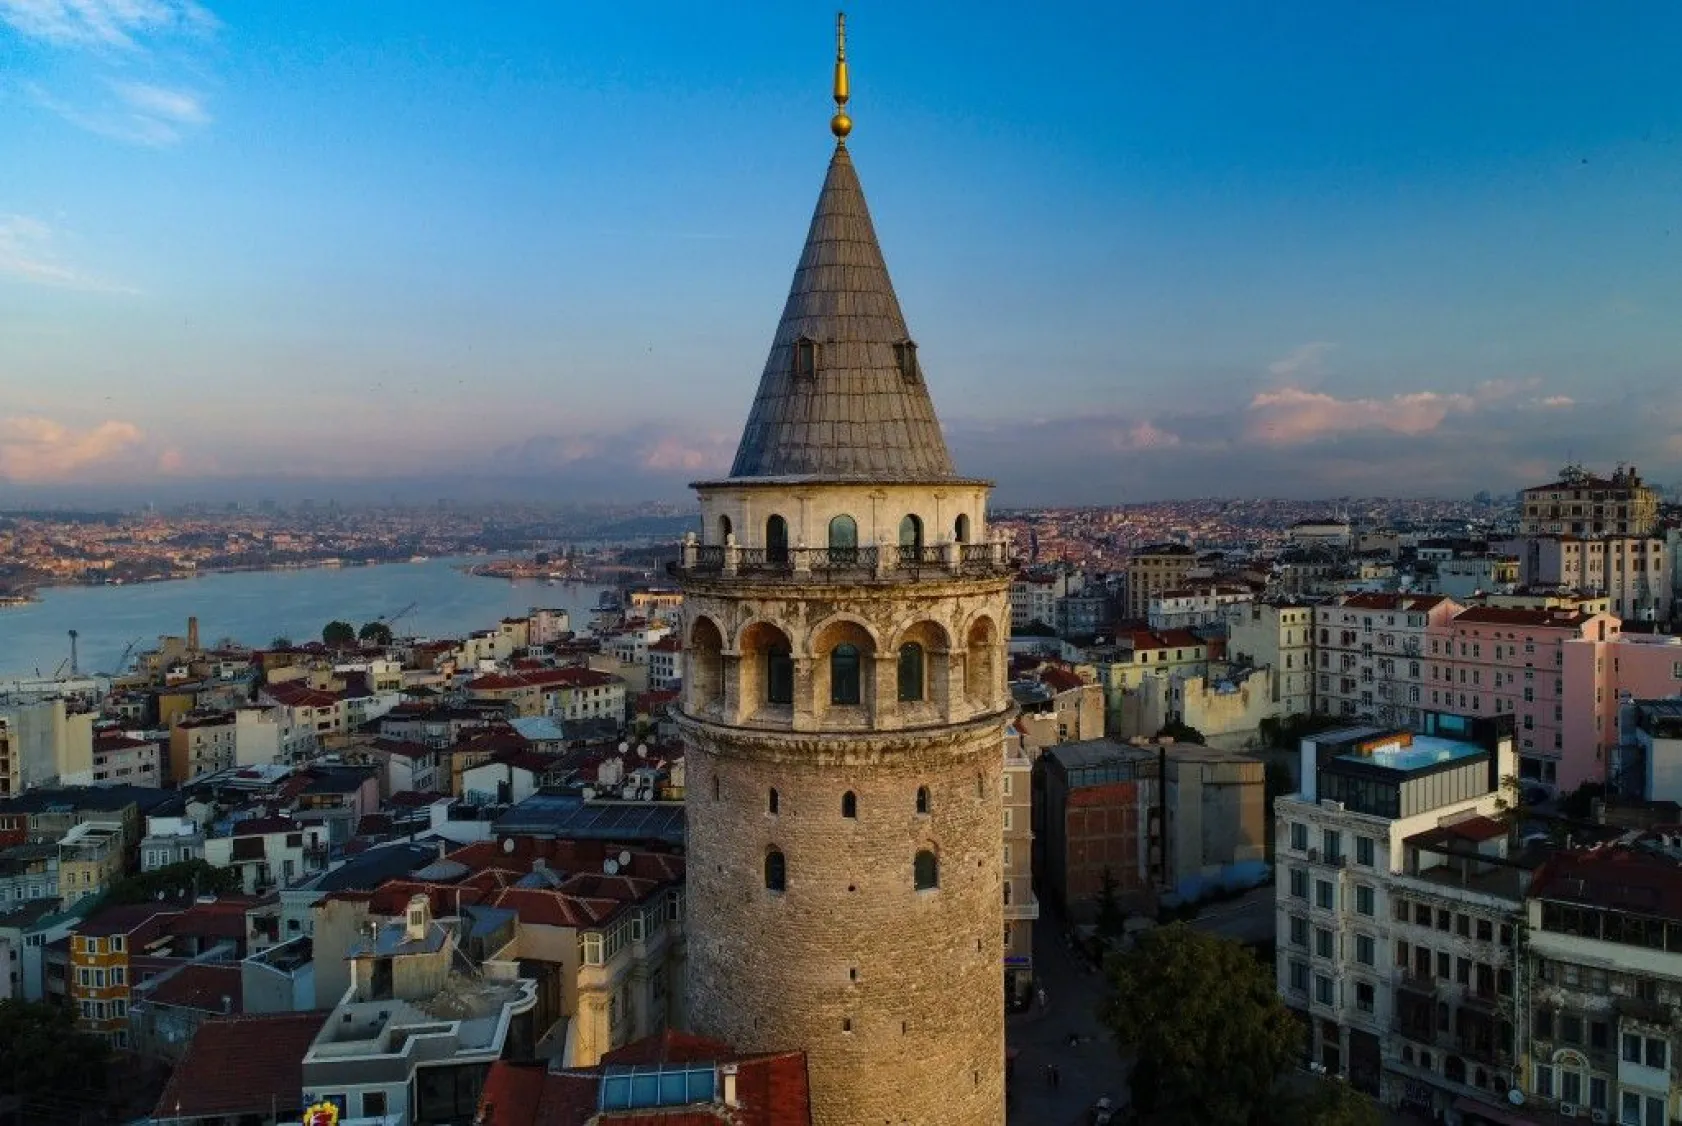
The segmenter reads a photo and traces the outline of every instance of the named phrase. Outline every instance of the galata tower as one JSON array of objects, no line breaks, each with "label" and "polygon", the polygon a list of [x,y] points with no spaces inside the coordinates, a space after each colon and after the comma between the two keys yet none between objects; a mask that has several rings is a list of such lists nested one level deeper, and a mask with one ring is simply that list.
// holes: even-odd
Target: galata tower
[{"label": "galata tower", "polygon": [[801,1048],[807,1051],[815,1121],[823,1126],[998,1126],[1005,1121],[1002,842],[1002,743],[1014,710],[1004,677],[1010,560],[986,522],[990,483],[955,473],[930,399],[919,354],[892,286],[851,157],[844,22],[838,25],[833,155],[729,477],[697,483],[703,532],[687,537],[675,568],[685,593],[684,686],[679,722],[686,742],[688,1014],[693,1030],[748,1051]]}]

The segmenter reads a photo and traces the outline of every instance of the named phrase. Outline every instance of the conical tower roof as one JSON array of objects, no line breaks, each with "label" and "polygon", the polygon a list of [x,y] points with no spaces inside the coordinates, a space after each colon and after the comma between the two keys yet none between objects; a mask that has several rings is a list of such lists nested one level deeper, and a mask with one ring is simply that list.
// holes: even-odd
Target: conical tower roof
[{"label": "conical tower roof", "polygon": [[731,478],[800,477],[834,480],[928,481],[954,478],[953,466],[873,227],[859,179],[844,143],[839,143],[831,159],[809,232],[731,471]]}]

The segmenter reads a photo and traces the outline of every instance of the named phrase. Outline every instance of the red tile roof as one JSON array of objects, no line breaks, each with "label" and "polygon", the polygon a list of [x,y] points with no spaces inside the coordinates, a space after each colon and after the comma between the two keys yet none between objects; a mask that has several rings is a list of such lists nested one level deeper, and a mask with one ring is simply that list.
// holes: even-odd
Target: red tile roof
[{"label": "red tile roof", "polygon": [[[547,1072],[540,1067],[517,1065],[501,1061],[493,1064],[481,1096],[478,1120],[489,1126],[782,1126],[810,1126],[812,1112],[805,1054],[799,1051],[740,1057],[726,1044],[668,1031],[608,1053],[598,1068]],[[737,1067],[736,1106],[730,1107],[719,1101],[689,1106],[598,1112],[599,1086],[605,1068],[613,1066],[734,1061]]]},{"label": "red tile roof", "polygon": [[1425,613],[1448,600],[1444,595],[1410,595],[1383,593],[1364,593],[1347,596],[1339,605],[1345,608],[1383,611]]},{"label": "red tile roof", "polygon": [[213,1018],[202,1023],[172,1074],[153,1114],[158,1119],[275,1114],[294,1117],[302,1110],[302,1060],[329,1013],[311,1013]]},{"label": "red tile roof", "polygon": [[339,702],[338,697],[333,694],[312,689],[302,684],[288,683],[268,685],[264,690],[267,696],[279,703],[289,707],[329,707]]},{"label": "red tile roof", "polygon": [[466,686],[469,691],[492,691],[525,688],[550,689],[586,687],[600,687],[621,682],[611,674],[579,666],[570,666],[563,668],[488,674],[470,681]]},{"label": "red tile roof", "polygon": [[1596,616],[1574,608],[1533,609],[1479,606],[1464,610],[1452,619],[1454,626],[1475,625],[1491,625],[1530,628],[1553,628],[1579,630],[1582,625]]},{"label": "red tile roof", "polygon": [[1589,849],[1557,851],[1535,871],[1529,891],[1530,897],[1595,906],[1682,923],[1682,861],[1653,849],[1610,844]]},{"label": "red tile roof", "polygon": [[[216,1013],[243,1011],[242,967],[236,964],[193,963],[182,967],[179,971],[158,982],[145,997],[153,1004],[174,1006]],[[231,1008],[224,1011],[224,997]]]}]

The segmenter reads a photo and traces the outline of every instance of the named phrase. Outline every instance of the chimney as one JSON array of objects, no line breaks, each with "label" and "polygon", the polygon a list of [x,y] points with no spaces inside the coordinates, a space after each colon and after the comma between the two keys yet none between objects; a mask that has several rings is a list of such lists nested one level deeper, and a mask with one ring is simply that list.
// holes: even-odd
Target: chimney
[{"label": "chimney", "polygon": [[222,1010],[223,1014],[231,1014],[232,1010],[232,998],[228,995],[223,995],[221,999],[222,1005]]},{"label": "chimney", "polygon": [[189,616],[187,627],[187,648],[190,653],[195,653],[199,651],[199,635],[198,620],[196,616]]},{"label": "chimney", "polygon": [[722,1099],[726,1107],[735,1108],[739,1106],[737,1091],[738,1065],[734,1063],[726,1063],[721,1065],[719,1069],[722,1082]]}]

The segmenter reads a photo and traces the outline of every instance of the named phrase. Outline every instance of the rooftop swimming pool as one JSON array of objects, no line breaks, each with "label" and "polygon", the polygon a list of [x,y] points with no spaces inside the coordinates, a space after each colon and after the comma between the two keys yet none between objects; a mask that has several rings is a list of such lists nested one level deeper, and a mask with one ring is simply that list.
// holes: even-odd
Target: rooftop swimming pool
[{"label": "rooftop swimming pool", "polygon": [[1369,754],[1344,754],[1336,756],[1336,761],[1364,763],[1404,772],[1409,772],[1483,754],[1486,749],[1478,744],[1436,736],[1416,734],[1408,747],[1392,744],[1378,748]]}]

